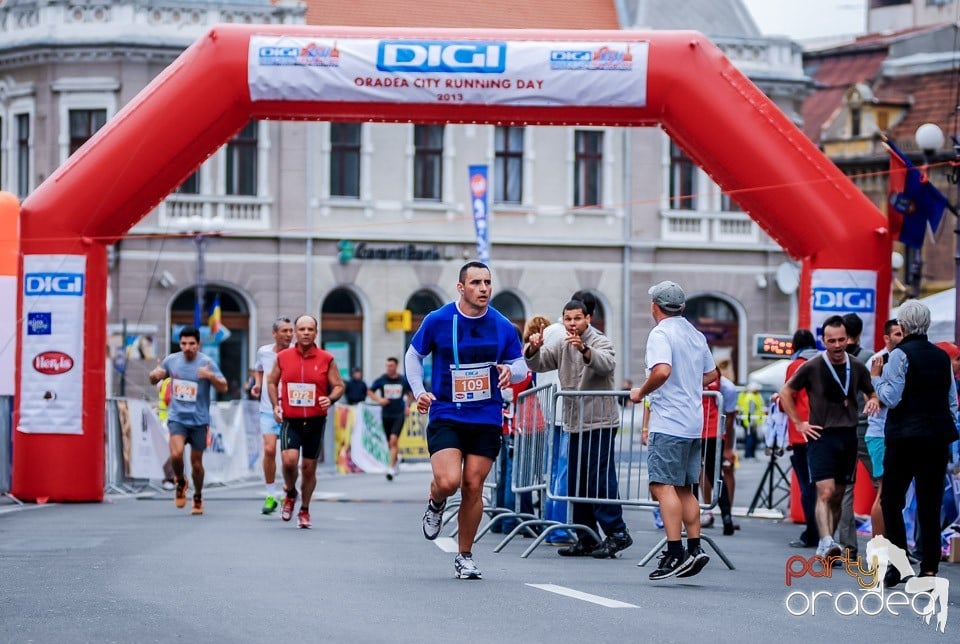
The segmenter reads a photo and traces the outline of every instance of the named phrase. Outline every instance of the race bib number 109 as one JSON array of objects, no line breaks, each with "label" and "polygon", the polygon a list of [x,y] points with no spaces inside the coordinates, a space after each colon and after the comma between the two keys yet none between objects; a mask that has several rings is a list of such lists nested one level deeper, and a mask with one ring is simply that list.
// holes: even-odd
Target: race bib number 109
[{"label": "race bib number 109", "polygon": [[480,368],[451,368],[452,380],[452,402],[470,402],[491,399],[491,389],[490,366],[485,366]]}]

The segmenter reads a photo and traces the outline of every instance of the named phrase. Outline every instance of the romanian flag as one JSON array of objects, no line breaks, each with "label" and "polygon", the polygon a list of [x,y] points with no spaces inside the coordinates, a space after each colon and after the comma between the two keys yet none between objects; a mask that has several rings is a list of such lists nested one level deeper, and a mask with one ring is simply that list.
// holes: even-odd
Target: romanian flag
[{"label": "romanian flag", "polygon": [[221,342],[225,340],[230,336],[230,332],[222,323],[222,313],[219,294],[215,298],[207,322],[211,336],[215,342]]},{"label": "romanian flag", "polygon": [[936,233],[948,202],[946,198],[929,180],[927,174],[917,168],[889,141],[884,141],[890,153],[890,166],[887,210],[891,234],[906,245],[916,248],[922,247],[928,225]]}]

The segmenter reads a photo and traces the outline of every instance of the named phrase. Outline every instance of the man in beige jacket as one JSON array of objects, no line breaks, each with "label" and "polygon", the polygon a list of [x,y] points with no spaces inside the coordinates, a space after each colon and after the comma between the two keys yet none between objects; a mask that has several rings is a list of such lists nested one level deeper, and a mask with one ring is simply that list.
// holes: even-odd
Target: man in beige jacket
[{"label": "man in beige jacket", "polygon": [[[615,499],[619,497],[613,446],[620,420],[617,398],[612,396],[564,397],[563,428],[570,435],[568,489],[571,496],[599,499]],[[613,391],[616,364],[614,347],[605,335],[590,325],[591,317],[582,301],[572,300],[564,306],[563,319],[566,335],[563,342],[545,346],[541,334],[533,334],[523,349],[530,370],[541,372],[557,369],[561,388],[565,391]],[[620,504],[601,504],[573,502],[573,522],[597,530],[599,525],[606,537],[601,544],[588,536],[581,536],[575,545],[557,551],[562,556],[592,556],[598,558],[615,558],[618,552],[633,544],[627,529]]]}]

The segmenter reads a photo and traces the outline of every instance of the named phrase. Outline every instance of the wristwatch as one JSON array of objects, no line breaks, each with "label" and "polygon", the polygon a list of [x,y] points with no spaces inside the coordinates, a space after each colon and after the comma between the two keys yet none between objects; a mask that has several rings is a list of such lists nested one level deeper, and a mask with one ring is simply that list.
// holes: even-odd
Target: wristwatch
[{"label": "wristwatch", "polygon": [[585,345],[583,345],[583,348],[578,351],[583,355],[585,354],[588,349],[589,351],[589,347]]}]

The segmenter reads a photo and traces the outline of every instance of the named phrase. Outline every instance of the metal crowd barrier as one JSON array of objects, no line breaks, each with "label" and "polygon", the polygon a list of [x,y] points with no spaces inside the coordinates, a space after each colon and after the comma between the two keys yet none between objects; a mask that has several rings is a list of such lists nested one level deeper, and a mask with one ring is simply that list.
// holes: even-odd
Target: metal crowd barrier
[{"label": "metal crowd barrier", "polygon": [[514,537],[522,532],[533,537],[537,536],[536,528],[560,524],[542,519],[544,503],[540,503],[540,510],[536,513],[522,512],[522,495],[537,492],[542,502],[546,499],[545,493],[549,483],[546,461],[550,460],[550,447],[547,436],[552,433],[553,421],[553,399],[556,389],[556,384],[547,384],[522,392],[517,398],[513,420],[513,461],[510,481],[499,481],[500,485],[509,485],[514,495],[514,508],[501,511],[492,516],[491,520],[478,534],[475,541],[479,540],[497,525],[509,519],[515,519],[520,522],[501,542],[493,551],[498,552]]},{"label": "metal crowd barrier", "polygon": [[[541,532],[520,556],[526,558],[555,530],[569,530],[601,542],[599,534],[591,527],[572,522],[572,503],[602,504],[654,509],[660,504],[650,496],[646,467],[647,455],[642,439],[642,421],[634,417],[644,409],[642,404],[625,406],[629,393],[624,391],[557,391],[550,395],[547,386],[521,393],[521,400],[535,397],[545,419],[555,418],[558,405],[562,405],[564,419],[563,430],[570,438],[568,489],[565,495],[556,494],[549,486],[553,465],[549,457],[553,440],[553,431],[538,432],[533,415],[519,423],[514,455],[514,492],[536,490],[546,499],[568,503],[567,522],[563,523],[532,517],[522,522],[494,549],[498,552],[523,530],[540,526]],[[718,505],[722,483],[722,450],[719,445],[714,455],[713,495],[709,502],[699,504],[702,510],[712,509]],[[722,436],[724,418],[719,392],[704,392],[717,402],[718,436]],[[584,460],[607,463],[605,468],[584,473],[577,465]],[[714,549],[728,567],[734,566],[709,536],[701,534],[701,539]],[[639,564],[644,565],[665,543],[665,538]],[[610,427],[609,422],[614,412],[619,420],[616,427]],[[613,429],[603,436],[598,429]]]}]

